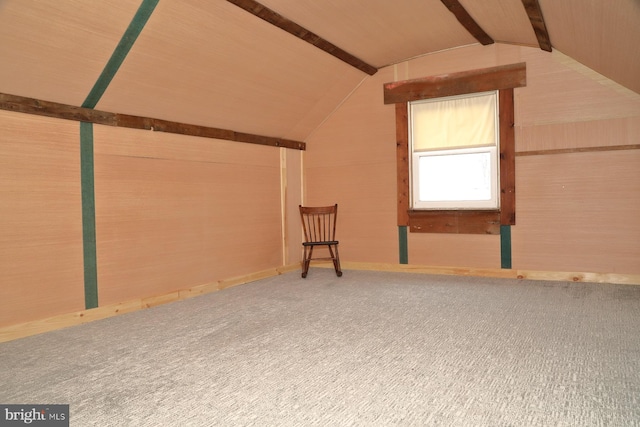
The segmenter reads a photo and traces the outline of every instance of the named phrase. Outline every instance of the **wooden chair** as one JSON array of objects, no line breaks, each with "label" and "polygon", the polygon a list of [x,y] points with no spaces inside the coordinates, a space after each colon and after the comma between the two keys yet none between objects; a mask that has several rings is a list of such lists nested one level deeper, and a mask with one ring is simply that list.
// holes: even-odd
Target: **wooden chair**
[{"label": "wooden chair", "polygon": [[[335,238],[337,211],[337,204],[332,206],[316,207],[307,207],[299,206],[301,218],[304,230],[304,240],[303,244],[304,252],[304,258],[302,262],[302,278],[306,278],[311,260],[332,260],[336,273],[338,277],[342,276],[342,272],[340,266],[338,248],[338,242]],[[318,258],[312,258],[313,250],[317,246],[327,246],[329,251],[330,257]]]}]

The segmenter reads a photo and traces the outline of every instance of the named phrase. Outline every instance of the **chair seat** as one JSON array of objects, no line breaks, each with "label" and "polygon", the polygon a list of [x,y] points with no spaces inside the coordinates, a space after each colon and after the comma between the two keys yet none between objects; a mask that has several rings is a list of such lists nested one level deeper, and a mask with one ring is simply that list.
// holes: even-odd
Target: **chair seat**
[{"label": "chair seat", "polygon": [[329,245],[335,245],[339,244],[339,241],[322,241],[318,242],[303,242],[303,246],[310,246]]}]

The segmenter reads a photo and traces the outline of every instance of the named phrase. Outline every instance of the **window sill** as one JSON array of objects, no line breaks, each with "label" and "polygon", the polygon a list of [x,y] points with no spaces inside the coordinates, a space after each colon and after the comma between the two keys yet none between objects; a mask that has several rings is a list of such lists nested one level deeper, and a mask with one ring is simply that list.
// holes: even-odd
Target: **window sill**
[{"label": "window sill", "polygon": [[499,210],[408,210],[410,232],[427,233],[477,234],[500,235],[500,216],[501,214]]}]

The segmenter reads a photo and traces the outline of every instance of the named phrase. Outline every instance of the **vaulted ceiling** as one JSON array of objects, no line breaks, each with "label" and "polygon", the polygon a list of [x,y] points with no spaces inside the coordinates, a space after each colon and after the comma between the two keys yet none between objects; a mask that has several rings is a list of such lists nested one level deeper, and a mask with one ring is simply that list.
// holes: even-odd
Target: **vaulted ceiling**
[{"label": "vaulted ceiling", "polygon": [[424,55],[470,45],[498,43],[521,45],[543,50],[557,50],[632,91],[640,94],[640,1],[636,0],[322,0],[246,0],[0,0],[0,92],[100,110],[300,140],[304,140],[360,83],[381,68]]}]

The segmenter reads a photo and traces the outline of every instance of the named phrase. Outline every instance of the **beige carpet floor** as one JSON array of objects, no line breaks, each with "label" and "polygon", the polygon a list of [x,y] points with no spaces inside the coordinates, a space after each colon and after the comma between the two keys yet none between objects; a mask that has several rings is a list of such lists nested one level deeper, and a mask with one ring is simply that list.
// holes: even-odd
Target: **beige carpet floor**
[{"label": "beige carpet floor", "polygon": [[340,279],[331,270],[312,267],[306,280],[294,272],[191,299],[67,329],[0,344],[0,403],[70,404],[71,426],[610,426],[640,426],[640,286],[530,281],[355,271],[346,271]]}]

